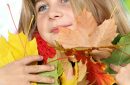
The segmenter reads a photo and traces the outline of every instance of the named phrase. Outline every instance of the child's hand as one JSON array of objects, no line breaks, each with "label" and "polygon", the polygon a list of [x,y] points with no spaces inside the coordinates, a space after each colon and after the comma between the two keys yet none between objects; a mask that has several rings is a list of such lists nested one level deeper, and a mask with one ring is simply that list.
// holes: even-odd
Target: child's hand
[{"label": "child's hand", "polygon": [[111,65],[111,67],[114,71],[118,72],[115,77],[117,81],[119,84],[120,85],[130,85],[130,64],[129,64],[124,67],[119,66]]},{"label": "child's hand", "polygon": [[54,67],[53,66],[45,65],[28,65],[31,63],[36,61],[40,61],[43,59],[40,57],[27,57],[21,60],[19,60],[9,64],[2,68],[0,68],[0,85],[31,85],[30,82],[34,82],[49,83],[53,83],[54,81],[54,79],[47,77],[43,77],[35,73],[37,73],[45,71],[50,71],[54,70]]}]

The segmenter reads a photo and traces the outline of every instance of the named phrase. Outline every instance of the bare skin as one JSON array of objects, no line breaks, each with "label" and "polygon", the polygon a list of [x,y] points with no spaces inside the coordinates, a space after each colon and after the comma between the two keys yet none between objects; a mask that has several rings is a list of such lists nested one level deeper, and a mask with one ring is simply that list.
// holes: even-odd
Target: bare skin
[{"label": "bare skin", "polygon": [[122,67],[123,66],[117,66],[112,64],[111,67],[113,70],[117,72],[116,76],[115,77],[119,85],[130,85],[130,74],[129,76],[130,72],[130,64],[127,65]]},{"label": "bare skin", "polygon": [[35,82],[48,83],[54,83],[54,79],[52,78],[47,77],[43,77],[37,74],[37,73],[41,72],[50,71],[54,70],[54,66],[46,65],[28,65],[31,63],[37,61],[41,61],[42,59],[42,57],[27,57],[21,60],[16,61],[7,65],[0,69],[0,77],[1,77],[0,81],[0,85],[31,85],[31,82]]}]

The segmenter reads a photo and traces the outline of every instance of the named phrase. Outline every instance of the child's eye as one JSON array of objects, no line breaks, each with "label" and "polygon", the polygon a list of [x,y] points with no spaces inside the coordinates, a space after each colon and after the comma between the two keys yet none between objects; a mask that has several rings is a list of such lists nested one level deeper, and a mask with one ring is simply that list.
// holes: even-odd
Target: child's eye
[{"label": "child's eye", "polygon": [[41,5],[38,9],[38,12],[43,12],[47,10],[49,8],[47,4],[45,4]]},{"label": "child's eye", "polygon": [[70,1],[68,0],[61,0],[62,3],[66,3]]}]

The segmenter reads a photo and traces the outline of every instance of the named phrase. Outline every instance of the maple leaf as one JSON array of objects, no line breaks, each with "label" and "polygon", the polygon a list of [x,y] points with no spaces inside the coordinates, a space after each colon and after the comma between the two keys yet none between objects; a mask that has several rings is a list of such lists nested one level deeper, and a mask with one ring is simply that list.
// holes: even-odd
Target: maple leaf
[{"label": "maple leaf", "polygon": [[90,52],[91,56],[93,56],[94,59],[98,61],[102,60],[100,59],[105,59],[111,57],[111,53],[113,52],[113,49],[107,48],[97,48],[99,49],[92,50],[91,54]]},{"label": "maple leaf", "polygon": [[[65,28],[61,27],[60,30],[59,35],[57,39],[57,42],[62,45],[65,50],[65,54],[70,56],[74,55],[77,60],[78,61],[82,61],[84,64],[87,59],[87,73],[88,71],[87,77],[87,81],[88,79],[90,84],[92,84],[93,83],[97,85],[111,85],[116,82],[115,81],[113,77],[107,73],[105,71],[106,66],[102,63],[96,62],[93,60],[89,59],[90,57],[90,51],[93,56],[94,54],[97,56],[100,55],[99,58],[103,53],[103,56],[107,54],[107,56],[110,55],[111,51],[110,52],[109,48],[102,49],[101,48],[99,52],[98,50],[100,49],[95,49],[97,51],[96,54],[95,53],[96,52],[92,50],[95,48],[108,46],[112,46],[112,43],[111,43],[116,36],[117,35],[116,31],[117,27],[115,23],[114,19],[109,19],[104,21],[101,25],[97,26],[97,24],[94,18],[90,12],[84,11],[83,12],[80,17],[79,15],[78,17],[74,24],[73,28]],[[87,54],[85,50],[83,49],[86,47],[88,53],[88,57],[85,55]],[[83,48],[79,50],[74,49],[77,48],[79,47]],[[105,50],[106,52],[103,51]],[[74,28],[76,29],[73,29]]]},{"label": "maple leaf", "polygon": [[27,56],[34,55],[38,55],[36,40],[34,38],[32,41],[28,41],[27,37],[22,33],[17,34],[13,34],[9,33],[9,35],[8,42],[5,38],[1,37],[0,40],[0,67],[1,67],[9,63],[25,57]]},{"label": "maple leaf", "polygon": [[102,24],[98,26],[97,30],[95,30],[95,31],[90,38],[90,42],[89,40],[90,44],[90,46],[93,47],[110,46],[113,44],[111,43],[117,35],[116,30],[117,32],[117,25],[116,27],[114,19],[107,19],[109,20],[105,20]]},{"label": "maple leaf", "polygon": [[[78,17],[74,24],[73,28],[66,28],[62,27],[58,30],[60,30],[59,35],[57,39],[57,42],[61,44],[65,49],[79,47],[94,47],[107,46],[112,45],[111,43],[117,34],[116,32],[117,26],[115,25],[115,21],[112,19],[105,20],[101,25],[97,26],[97,24],[94,18],[90,12],[85,11],[80,15],[82,16],[78,16]],[[74,28],[76,29],[73,29]]]},{"label": "maple leaf", "polygon": [[89,82],[89,84],[96,85],[112,85],[116,82],[115,81],[114,77],[113,77],[109,74],[105,72],[106,65],[102,63],[96,62],[91,61],[89,57],[87,57],[87,68],[88,72],[87,75],[87,79]]},{"label": "maple leaf", "polygon": [[[111,85],[115,83],[115,81],[113,77],[107,73],[105,72],[106,68],[106,65],[100,62],[97,62],[92,59],[92,57],[88,56],[87,57],[84,51],[77,51],[72,54],[76,57],[77,61],[80,61],[81,64],[81,62],[84,63],[79,66],[80,71],[79,69],[79,76],[78,77],[82,79],[79,79],[83,81],[79,82],[79,84],[86,83],[88,83],[89,81],[89,84],[102,85]],[[84,69],[83,71],[82,69],[84,66],[85,65],[87,69],[86,73],[85,70],[84,72],[85,68]],[[83,76],[85,75],[86,77],[86,82],[83,80]],[[87,74],[87,75],[84,74],[88,73]],[[86,65],[85,63],[86,61]],[[82,75],[81,73],[82,71]],[[88,79],[88,82],[87,81]]]},{"label": "maple leaf", "polygon": [[[87,12],[85,9],[82,14],[80,15],[82,16],[78,16],[73,24],[73,28],[67,28],[67,29],[63,27],[60,28],[59,31],[60,29],[59,35],[56,41],[61,44],[64,48],[71,48],[78,47],[82,47],[87,46],[85,45],[89,43],[87,42],[88,38],[89,33],[90,34],[96,29],[97,25],[96,21],[90,12]],[[74,30],[70,30],[74,28],[75,28]],[[86,23],[87,22],[89,23]]]}]

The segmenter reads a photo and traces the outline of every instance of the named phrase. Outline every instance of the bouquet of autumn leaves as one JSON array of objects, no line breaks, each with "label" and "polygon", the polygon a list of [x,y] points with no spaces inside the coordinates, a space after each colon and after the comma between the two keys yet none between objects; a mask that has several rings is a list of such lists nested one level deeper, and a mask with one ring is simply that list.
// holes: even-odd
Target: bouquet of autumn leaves
[{"label": "bouquet of autumn leaves", "polygon": [[[53,85],[89,85],[87,84],[96,85],[112,85],[117,82],[115,81],[113,76],[108,73],[112,73],[111,69],[109,68],[109,64],[113,64],[120,65],[125,63],[126,64],[130,62],[129,54],[130,46],[130,42],[128,42],[130,38],[130,34],[123,36],[120,40],[116,38],[115,40],[119,41],[118,42],[116,46],[111,43],[117,35],[116,31],[117,27],[114,20],[111,18],[107,20],[106,20],[100,25],[98,25],[96,21],[90,12],[84,10],[76,19],[74,23],[74,30],[68,29],[62,27],[59,29],[60,31],[58,34],[59,36],[56,41],[56,47],[52,47],[45,41],[40,37],[39,33],[34,33],[35,37],[32,41],[28,41],[27,36],[26,37],[23,33],[15,34],[10,34],[9,32],[9,37],[8,42],[5,38],[1,37],[0,40],[0,67],[1,67],[9,63],[27,56],[34,55],[42,55],[44,58],[43,64],[50,64],[54,65],[56,69],[54,71],[50,72],[39,73],[39,75],[46,76],[54,77],[55,79],[55,84]],[[42,84],[38,83],[37,85],[49,85],[47,84]],[[106,59],[101,59],[104,58]]]},{"label": "bouquet of autumn leaves", "polygon": [[[130,63],[130,41],[129,43],[130,37],[130,33],[121,37],[121,36],[116,33],[117,29],[117,25],[115,23],[114,19],[111,18],[107,20],[103,20],[105,21],[99,25],[98,25],[96,21],[91,13],[85,10],[77,17],[76,16],[76,20],[74,24],[75,25],[74,27],[75,29],[73,30],[61,27],[60,30],[59,36],[57,40],[58,44],[59,42],[61,44],[56,48],[67,55],[70,62],[74,62],[75,64],[75,66],[71,65],[70,67],[69,64],[67,69],[65,68],[61,77],[61,81],[63,85],[109,85],[113,85],[114,83],[118,83],[111,74],[114,73],[112,69],[110,68],[110,64],[121,65]],[[62,66],[66,66],[67,67],[66,63]]]},{"label": "bouquet of autumn leaves", "polygon": [[72,65],[66,64],[66,61],[63,65],[63,67],[67,67],[63,70],[63,73],[61,77],[61,81],[63,85],[85,85],[89,84],[94,85],[112,85],[117,82],[113,79],[115,78],[107,72],[105,71],[107,66],[105,63],[101,62],[102,57],[103,58],[106,58],[110,56],[113,49],[117,48],[111,43],[117,35],[116,31],[117,29],[117,27],[114,20],[111,18],[107,20],[106,20],[101,24],[99,26],[91,13],[85,10],[77,17],[76,16],[76,20],[74,23],[74,27],[75,29],[73,30],[61,27],[59,30],[60,30],[58,39],[57,40],[58,44],[59,42],[59,46],[56,48],[59,50],[64,53],[65,53],[66,56],[68,56],[69,61],[76,64],[74,66]]}]

